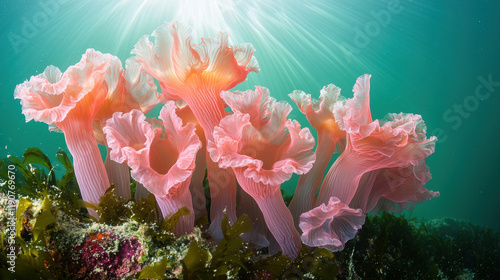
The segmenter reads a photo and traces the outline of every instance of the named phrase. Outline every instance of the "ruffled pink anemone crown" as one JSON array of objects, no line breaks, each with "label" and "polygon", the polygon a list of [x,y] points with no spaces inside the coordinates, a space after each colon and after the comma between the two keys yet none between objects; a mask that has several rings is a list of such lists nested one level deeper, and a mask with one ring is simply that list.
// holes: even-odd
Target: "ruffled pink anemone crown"
[{"label": "ruffled pink anemone crown", "polygon": [[301,246],[299,235],[293,224],[293,219],[283,200],[280,190],[280,185],[289,179],[293,173],[303,174],[308,172],[315,160],[315,155],[311,150],[314,145],[314,140],[308,128],[301,129],[298,122],[285,119],[291,110],[290,105],[285,102],[276,102],[270,95],[268,89],[261,87],[256,87],[255,91],[235,92],[224,92],[220,95],[232,109],[234,114],[226,116],[214,130],[214,142],[209,141],[207,148],[211,157],[220,167],[233,169],[239,183],[244,191],[254,198],[262,212],[268,228],[280,246],[284,254],[293,258],[297,256]]},{"label": "ruffled pink anemone crown", "polygon": [[[355,233],[364,224],[364,215],[375,207],[380,198],[396,198],[398,203],[411,202],[421,202],[438,195],[422,188],[428,177],[424,159],[434,152],[436,137],[426,138],[426,128],[420,115],[408,114],[390,114],[385,121],[372,120],[369,105],[369,74],[359,77],[353,90],[354,97],[346,101],[345,105],[333,112],[340,128],[346,131],[347,143],[344,151],[332,166],[324,180],[316,201],[316,208],[302,214],[300,218],[300,227],[303,231],[302,240],[306,245],[324,247],[333,250],[341,250],[346,240],[353,238]],[[387,174],[394,168],[410,168],[415,171],[413,176],[406,176],[400,184],[390,180],[386,180],[377,173],[368,174],[383,169],[380,174]],[[327,209],[337,209],[339,204],[344,211],[340,212]],[[321,211],[328,211],[322,215],[317,215]],[[322,240],[322,244],[318,246],[318,240]],[[416,192],[424,194],[418,196]],[[360,211],[353,211],[356,207]],[[338,239],[343,236],[348,238]],[[417,197],[421,200],[416,201]]]},{"label": "ruffled pink anemone crown", "polygon": [[[86,118],[94,117],[107,94],[107,88],[104,80],[111,65],[110,57],[92,49],[88,49],[82,57],[81,61],[75,65],[68,68],[64,74],[56,66],[48,66],[44,72],[17,86],[14,93],[14,98],[21,99],[22,111],[28,121],[33,120],[57,125],[60,129],[64,130],[73,115],[80,114],[79,119],[83,121],[85,116]],[[84,110],[84,106],[89,104],[94,105],[92,110]]]},{"label": "ruffled pink anemone crown", "polygon": [[362,209],[365,213],[373,210],[374,214],[381,211],[395,212],[399,213],[404,209],[412,210],[416,203],[417,204],[439,196],[439,192],[430,191],[423,187],[431,178],[430,170],[423,159],[415,166],[395,168],[388,168],[372,171],[364,174],[361,180],[360,185],[350,204],[354,208]]},{"label": "ruffled pink anemone crown", "polygon": [[249,72],[259,72],[259,67],[257,61],[253,55],[254,49],[251,44],[239,44],[228,47],[228,34],[222,31],[217,37],[203,38],[199,44],[192,44],[192,32],[189,27],[178,22],[169,23],[165,22],[152,33],[155,38],[155,44],[151,43],[148,36],[144,36],[136,45],[132,53],[136,55],[136,59],[148,73],[159,81],[163,95],[170,100],[183,99],[189,106],[207,134],[211,132],[213,128],[224,116],[224,107],[219,96],[221,91],[229,89],[244,81]]},{"label": "ruffled pink anemone crown", "polygon": [[165,104],[160,113],[160,119],[164,126],[155,128],[147,122],[144,114],[137,110],[132,110],[129,114],[115,113],[112,118],[107,121],[104,130],[108,145],[111,149],[111,158],[120,163],[126,162],[132,170],[131,176],[155,196],[164,218],[175,213],[182,207],[186,206],[191,211],[190,215],[181,217],[173,232],[179,235],[192,231],[194,224],[194,214],[189,186],[192,174],[195,168],[196,154],[201,147],[201,143],[195,132],[195,126],[192,122],[183,126],[182,120],[176,115],[177,108],[172,100]]},{"label": "ruffled pink anemone crown", "polygon": [[221,95],[226,103],[235,113],[224,118],[214,132],[215,142],[209,142],[208,149],[213,160],[217,162],[222,168],[234,167],[244,167],[244,176],[252,179],[256,182],[268,185],[278,185],[290,179],[293,173],[304,174],[308,172],[314,163],[315,155],[311,150],[314,145],[314,140],[308,128],[300,129],[300,124],[296,121],[286,119],[291,109],[290,105],[284,101],[278,102],[271,97],[268,89],[257,86],[255,91],[235,92],[223,92]]},{"label": "ruffled pink anemone crown", "polygon": [[335,108],[340,109],[345,103],[345,98],[339,94],[341,89],[333,84],[329,84],[321,89],[319,99],[317,100],[313,99],[310,94],[307,94],[302,91],[296,90],[289,94],[289,96],[297,105],[299,109],[306,117],[311,125],[316,129],[318,133],[325,131],[330,133],[332,137],[332,140],[345,138],[345,132],[339,128],[333,113]]}]

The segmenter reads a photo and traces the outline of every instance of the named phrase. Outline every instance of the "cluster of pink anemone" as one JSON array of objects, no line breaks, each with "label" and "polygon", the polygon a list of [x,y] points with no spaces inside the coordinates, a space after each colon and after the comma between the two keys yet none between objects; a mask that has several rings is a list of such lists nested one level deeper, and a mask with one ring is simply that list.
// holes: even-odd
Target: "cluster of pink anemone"
[{"label": "cluster of pink anemone", "polygon": [[[420,115],[410,114],[389,114],[384,120],[372,120],[369,104],[369,74],[359,77],[353,89],[354,97],[348,100],[340,95],[340,88],[330,84],[322,89],[318,101],[302,91],[295,91],[289,95],[317,132],[318,145],[308,128],[302,128],[298,122],[287,118],[292,108],[287,102],[274,100],[267,88],[255,86],[255,90],[227,91],[244,80],[250,72],[259,72],[259,67],[251,44],[228,45],[228,35],[222,32],[216,37],[204,38],[198,43],[193,43],[190,28],[177,22],[163,24],[153,32],[154,43],[145,35],[135,46],[124,68],[117,57],[90,49],[83,55],[81,61],[64,72],[53,66],[16,87],[14,96],[21,100],[22,110],[27,120],[46,122],[51,130],[62,131],[74,162],[75,173],[84,201],[97,204],[111,184],[115,186],[115,194],[130,199],[130,176],[137,182],[135,200],[153,193],[164,219],[186,206],[190,213],[180,218],[174,230],[176,236],[191,232],[196,219],[210,218],[210,230],[216,242],[222,238],[221,221],[226,214],[231,224],[242,214],[249,215],[254,229],[241,237],[253,247],[269,247],[270,251],[279,250],[291,258],[297,257],[303,243],[309,246],[326,248],[332,251],[341,250],[363,225],[367,213],[371,211],[399,211],[439,195],[424,188],[431,175],[424,159],[434,152],[436,137],[426,138],[426,128]],[[293,198],[288,208],[282,197],[280,186],[290,179],[293,174],[301,175]],[[209,182],[210,206],[208,218],[203,185],[205,170]],[[145,116],[158,103],[163,103],[158,120]],[[103,162],[97,144],[106,145],[107,153]],[[341,154],[327,172],[328,164],[334,153]],[[89,208],[89,213],[98,219],[97,213]],[[161,88],[158,93],[155,78]]]}]

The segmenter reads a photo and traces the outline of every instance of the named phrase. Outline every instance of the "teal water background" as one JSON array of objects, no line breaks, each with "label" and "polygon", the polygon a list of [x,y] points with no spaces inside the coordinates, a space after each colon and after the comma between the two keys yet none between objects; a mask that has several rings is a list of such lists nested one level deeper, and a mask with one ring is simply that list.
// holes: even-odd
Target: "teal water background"
[{"label": "teal water background", "polygon": [[[59,0],[23,1],[3,1],[0,5],[0,63],[2,71],[0,77],[0,158],[10,154],[21,156],[27,147],[37,147],[52,157],[60,147],[67,151],[63,135],[48,131],[46,123],[25,122],[19,101],[12,98],[16,85],[42,72],[48,64],[58,66],[62,71],[78,62],[87,47],[116,55],[124,62],[130,55],[130,51],[141,36],[149,34],[164,21],[181,20],[193,26],[197,36],[215,36],[218,30],[230,31],[232,43],[250,43],[254,45],[261,70],[258,74],[251,73],[246,82],[239,85],[238,89],[252,89],[255,84],[268,87],[276,99],[290,101],[287,95],[295,89],[303,90],[317,97],[321,88],[330,83],[340,86],[345,97],[352,97],[351,89],[357,77],[365,73],[371,74],[371,110],[374,118],[381,118],[390,112],[421,113],[428,127],[428,135],[436,135],[439,139],[435,153],[426,160],[434,177],[425,187],[441,193],[440,197],[416,206],[411,215],[427,219],[450,217],[468,220],[500,230],[500,220],[497,215],[500,192],[499,174],[500,140],[500,1],[477,0],[413,1],[359,0],[275,1],[271,4],[258,0],[156,1],[91,1]],[[304,127],[308,123],[293,103],[294,109],[289,117],[298,119]],[[296,184],[292,181],[283,185],[290,192]],[[151,115],[157,114],[158,108]]]}]

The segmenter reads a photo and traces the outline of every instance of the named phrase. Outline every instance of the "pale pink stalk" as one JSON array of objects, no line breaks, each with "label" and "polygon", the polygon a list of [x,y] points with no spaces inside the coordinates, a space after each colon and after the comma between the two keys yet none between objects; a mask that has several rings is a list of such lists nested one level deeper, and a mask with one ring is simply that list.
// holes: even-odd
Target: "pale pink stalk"
[{"label": "pale pink stalk", "polygon": [[107,147],[107,154],[104,162],[105,168],[107,172],[110,184],[114,184],[115,188],[115,195],[120,196],[127,199],[131,199],[130,182],[130,174],[128,165],[124,163],[118,163],[110,159],[109,154],[110,150]]},{"label": "pale pink stalk", "polygon": [[345,140],[345,131],[339,129],[333,113],[334,108],[343,106],[344,100],[340,95],[340,88],[331,84],[321,89],[319,100],[313,100],[309,94],[306,94],[302,91],[295,91],[288,96],[296,103],[300,111],[305,114],[310,124],[316,129],[318,136],[318,142],[315,153],[316,155],[316,161],[310,171],[300,177],[292,200],[288,206],[293,216],[296,227],[299,228],[299,218],[301,214],[312,209],[316,199],[316,194],[322,182],[326,168],[333,154],[336,150],[340,151],[342,145],[337,146],[337,142],[341,141],[341,145]]},{"label": "pale pink stalk", "polygon": [[191,181],[190,187],[195,215],[196,220],[204,218],[208,219],[205,190],[204,191],[203,185],[207,168],[206,167],[207,160],[206,155],[206,142],[204,141],[196,157],[196,167],[193,173]]},{"label": "pale pink stalk", "polygon": [[[109,186],[109,181],[101,157],[101,155],[96,143],[90,124],[76,123],[66,124],[58,123],[56,124],[64,133],[66,144],[73,158],[73,165],[76,177],[83,200],[98,205],[101,198]],[[90,214],[98,219],[97,213],[92,209],[88,208]]]},{"label": "pale pink stalk", "polygon": [[315,159],[315,155],[311,150],[314,145],[314,140],[308,128],[300,129],[300,125],[295,121],[285,120],[292,107],[285,102],[277,102],[271,98],[267,89],[257,86],[255,91],[235,92],[224,92],[220,95],[232,109],[234,114],[226,116],[214,130],[214,142],[209,141],[207,148],[212,159],[224,168],[232,167],[243,190],[253,197],[261,210],[269,230],[279,244],[284,254],[292,258],[297,256],[301,247],[300,236],[293,223],[293,219],[281,196],[280,185],[289,179],[293,173],[302,174],[309,172]]},{"label": "pale pink stalk", "polygon": [[[191,44],[191,29],[177,22],[161,24],[152,34],[155,38],[155,45],[149,41],[148,36],[144,36],[136,45],[132,53],[136,54],[136,61],[140,63],[148,73],[159,81],[163,95],[168,99],[183,99],[189,106],[204,131],[207,141],[212,141],[213,129],[225,115],[224,107],[220,97],[221,91],[230,89],[246,79],[247,74],[252,71],[259,72],[258,64],[253,55],[254,50],[251,44],[243,44],[228,46],[228,34],[221,32],[218,37],[205,38],[198,44]],[[220,240],[222,236],[221,227],[221,221],[226,213],[231,223],[236,220],[235,202],[236,198],[236,184],[234,175],[232,171],[219,169],[218,165],[207,159],[207,168],[211,199],[211,222],[210,231],[216,240]]]},{"label": "pale pink stalk", "polygon": [[136,182],[136,188],[134,196],[134,200],[137,201],[141,199],[147,199],[150,193],[141,183]]},{"label": "pale pink stalk", "polygon": [[[263,214],[259,207],[254,198],[249,195],[249,194],[239,187],[239,199],[238,203],[237,212],[238,216],[245,214],[248,216],[252,224],[252,231],[242,234],[241,236],[244,242],[248,243],[250,247],[257,248],[262,248],[270,246],[270,240],[268,240],[267,235],[269,235],[269,231],[266,224]],[[276,244],[277,248],[280,246]]]},{"label": "pale pink stalk", "polygon": [[112,159],[118,162],[126,162],[132,169],[131,176],[154,194],[163,217],[166,218],[175,213],[182,207],[188,207],[190,215],[181,217],[174,229],[175,235],[181,235],[192,231],[194,224],[194,214],[189,186],[192,174],[195,168],[195,162],[196,154],[201,146],[201,143],[195,132],[195,126],[192,122],[183,126],[182,121],[176,114],[177,108],[172,100],[165,104],[160,113],[160,118],[163,123],[163,127],[154,127],[146,121],[146,117],[139,110],[132,110],[129,114],[115,113],[112,118],[108,120],[103,130],[106,136],[107,144],[112,150],[110,154]]},{"label": "pale pink stalk", "polygon": [[[300,236],[293,223],[293,219],[283,199],[280,189],[280,185],[269,185],[258,182],[251,178],[247,178],[244,174],[243,168],[236,168],[235,172],[237,179],[244,191],[251,195],[259,207],[261,211],[268,229],[272,234],[278,243],[284,255],[291,257],[293,259],[297,257],[301,247]],[[264,235],[259,232],[254,232],[252,237],[251,242],[258,243],[262,242],[261,247],[270,241],[266,242],[262,239]]]},{"label": "pale pink stalk", "polygon": [[[27,121],[32,119],[54,125],[64,133],[68,149],[73,157],[75,174],[78,182],[83,200],[97,205],[109,186],[109,180],[94,136],[92,122],[103,103],[108,93],[105,77],[111,65],[110,57],[90,48],[82,57],[81,61],[75,65],[68,68],[63,75],[57,67],[51,66],[47,67],[43,73],[17,86],[15,90],[14,97],[21,100],[22,109]],[[94,210],[89,209],[89,213],[96,218],[98,217]]]}]

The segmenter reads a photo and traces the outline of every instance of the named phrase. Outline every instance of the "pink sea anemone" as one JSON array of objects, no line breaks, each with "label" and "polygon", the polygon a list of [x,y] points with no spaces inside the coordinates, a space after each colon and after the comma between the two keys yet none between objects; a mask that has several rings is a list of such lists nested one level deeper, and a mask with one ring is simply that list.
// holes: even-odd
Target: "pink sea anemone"
[{"label": "pink sea anemone", "polygon": [[[334,205],[337,201],[332,201],[332,196],[350,208],[359,207],[359,214],[365,214],[379,198],[385,195],[389,196],[391,192],[383,192],[381,184],[374,178],[367,177],[360,183],[362,176],[368,172],[386,168],[407,168],[411,166],[418,169],[425,158],[434,152],[436,137],[426,138],[426,128],[420,115],[408,114],[390,114],[387,120],[383,121],[376,120],[372,122],[369,104],[369,75],[364,75],[358,78],[353,90],[354,98],[347,100],[345,105],[334,112],[336,120],[340,128],[346,131],[346,148],[333,165],[325,177],[316,201],[316,207],[323,209],[335,209]],[[343,249],[338,242],[345,243],[337,236],[352,236],[353,230],[358,230],[363,223],[357,216],[343,217],[344,221],[342,227],[335,226],[334,220],[339,216],[332,212],[328,215],[324,215],[323,223],[311,219],[319,209],[314,209],[301,215],[300,226],[304,233],[301,240],[306,244],[314,246],[316,239],[322,236],[321,240],[330,240],[329,244],[322,245],[322,247]],[[368,188],[358,193],[358,199],[352,201],[360,187]],[[409,188],[406,184],[402,184],[408,190],[420,190],[417,188]],[[395,190],[391,193],[400,193]],[[376,195],[378,191],[382,192]]]},{"label": "pink sea anemone", "polygon": [[300,236],[293,223],[293,219],[283,200],[280,190],[280,185],[289,179],[293,173],[302,174],[309,172],[315,159],[315,155],[311,150],[314,145],[314,140],[308,128],[300,129],[300,125],[297,121],[285,120],[292,108],[285,102],[277,102],[269,96],[269,92],[266,88],[256,87],[255,91],[235,92],[224,92],[220,95],[232,109],[234,114],[226,116],[214,130],[213,141],[209,141],[207,148],[212,159],[223,168],[231,167],[235,172],[237,179],[243,190],[253,197],[261,210],[267,225],[285,255],[295,258],[298,254],[301,247]]},{"label": "pink sea anemone", "polygon": [[[80,189],[83,200],[97,205],[100,198],[109,186],[109,180],[94,136],[92,123],[107,95],[108,89],[105,79],[106,75],[110,68],[112,62],[110,57],[92,49],[88,49],[79,63],[68,68],[63,74],[57,67],[48,66],[42,74],[32,77],[27,81],[17,86],[13,97],[21,99],[22,111],[28,122],[32,119],[52,125],[63,131],[68,148],[73,157],[73,162],[75,173]],[[89,208],[90,214],[97,218],[96,212]]]},{"label": "pink sea anemone", "polygon": [[134,179],[155,195],[159,207],[164,217],[174,214],[182,207],[186,206],[191,211],[190,215],[181,217],[174,230],[175,235],[181,235],[192,231],[194,224],[194,214],[189,186],[192,174],[195,168],[195,162],[196,154],[201,147],[201,143],[195,132],[195,126],[192,122],[183,126],[182,121],[176,114],[177,108],[172,100],[165,104],[160,113],[160,119],[163,123],[163,128],[155,128],[146,121],[146,117],[139,110],[133,110],[129,113],[115,113],[112,118],[107,121],[104,131],[108,145],[111,149],[110,157],[119,163],[126,162],[132,170],[131,174]]},{"label": "pink sea anemone", "polygon": [[340,94],[340,89],[334,85],[330,84],[321,90],[319,100],[313,100],[310,95],[300,91],[295,91],[288,96],[296,103],[300,111],[305,114],[310,124],[316,129],[318,142],[315,152],[316,156],[316,161],[311,169],[308,173],[301,176],[298,183],[292,200],[290,203],[289,208],[294,218],[295,225],[298,227],[300,214],[310,210],[315,206],[316,194],[322,182],[323,177],[328,164],[334,152],[343,150],[345,139],[345,131],[339,128],[333,113],[334,109],[344,106],[345,100]]},{"label": "pink sea anemone", "polygon": [[[221,32],[218,37],[208,38],[203,38],[200,44],[192,44],[191,30],[186,26],[177,22],[161,24],[152,34],[155,38],[155,44],[150,42],[148,36],[144,36],[136,45],[132,53],[136,55],[136,61],[140,63],[147,72],[158,80],[161,87],[162,94],[168,99],[183,99],[189,106],[202,128],[208,141],[213,141],[213,129],[225,115],[224,106],[220,98],[221,91],[230,89],[246,79],[247,74],[252,71],[259,72],[257,61],[253,55],[254,49],[251,44],[243,44],[228,46],[228,34]],[[234,176],[231,170],[221,170],[212,161],[207,160],[208,177],[211,197],[211,232],[218,241],[222,236],[220,224],[225,212],[228,216],[231,223],[236,219],[235,203],[236,199],[236,184]]]}]

